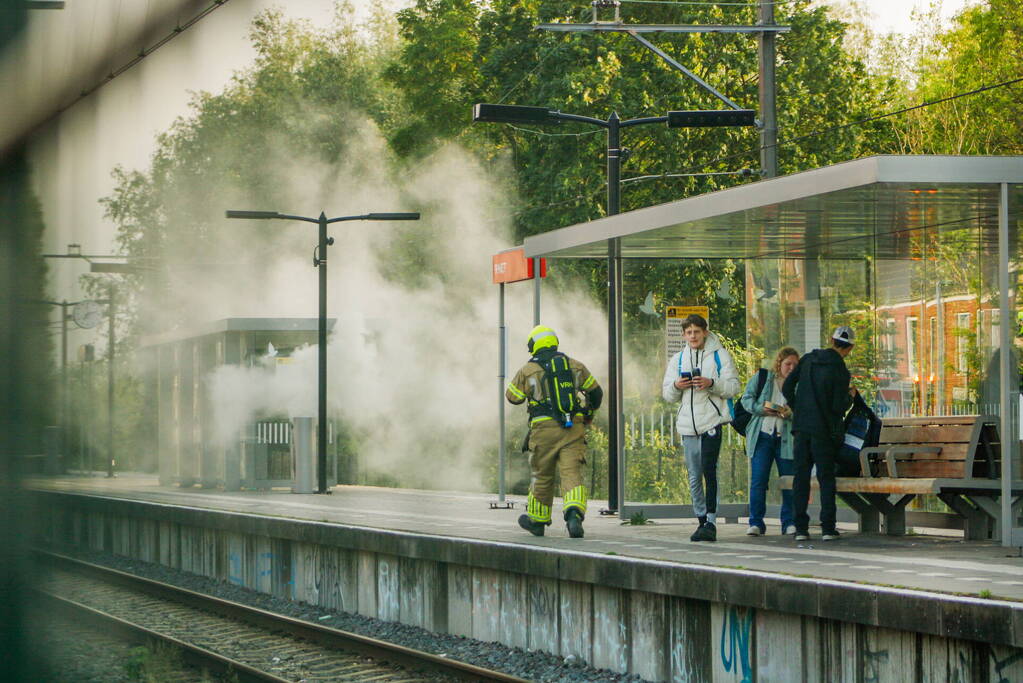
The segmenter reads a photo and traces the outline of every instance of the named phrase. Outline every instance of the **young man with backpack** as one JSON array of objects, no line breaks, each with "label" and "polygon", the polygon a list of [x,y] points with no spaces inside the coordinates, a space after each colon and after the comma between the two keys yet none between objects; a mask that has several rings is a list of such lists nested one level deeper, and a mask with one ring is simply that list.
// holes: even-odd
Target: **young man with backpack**
[{"label": "young man with backpack", "polygon": [[829,541],[841,538],[836,526],[836,459],[844,438],[845,428],[843,418],[852,404],[856,389],[850,387],[851,377],[844,360],[853,349],[854,332],[849,326],[839,326],[833,331],[831,347],[824,349],[817,349],[804,355],[782,385],[782,391],[793,411],[794,458],[793,501],[797,542],[809,540],[809,517],[807,513],[810,489],[810,470],[815,464],[820,493],[822,540]]},{"label": "young man with backpack", "polygon": [[716,541],[716,512],[718,495],[717,468],[723,428],[732,418],[729,402],[742,389],[733,359],[715,334],[709,332],[707,322],[702,316],[694,314],[683,320],[684,348],[669,359],[662,383],[662,396],[667,401],[681,403],[676,418],[676,428],[681,437],[688,473],[692,503],[700,525],[691,536],[690,541]]},{"label": "young man with backpack", "polygon": [[527,347],[532,357],[516,374],[506,390],[506,399],[513,404],[527,403],[531,428],[527,439],[532,478],[527,501],[527,513],[520,516],[517,523],[535,536],[544,536],[545,527],[551,525],[555,467],[559,470],[563,495],[564,519],[571,538],[582,538],[588,493],[583,482],[583,468],[586,453],[585,430],[602,401],[603,392],[596,380],[582,363],[558,351],[559,338],[550,327],[537,326],[528,334]]}]

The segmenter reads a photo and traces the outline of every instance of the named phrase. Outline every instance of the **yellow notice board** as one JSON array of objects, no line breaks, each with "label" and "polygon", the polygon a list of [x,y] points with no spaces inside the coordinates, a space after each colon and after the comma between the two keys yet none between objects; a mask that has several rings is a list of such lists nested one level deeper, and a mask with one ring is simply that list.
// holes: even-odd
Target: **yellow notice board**
[{"label": "yellow notice board", "polygon": [[692,314],[700,315],[709,322],[709,306],[666,306],[666,354],[669,359],[683,348],[683,336],[682,323],[685,318]]}]

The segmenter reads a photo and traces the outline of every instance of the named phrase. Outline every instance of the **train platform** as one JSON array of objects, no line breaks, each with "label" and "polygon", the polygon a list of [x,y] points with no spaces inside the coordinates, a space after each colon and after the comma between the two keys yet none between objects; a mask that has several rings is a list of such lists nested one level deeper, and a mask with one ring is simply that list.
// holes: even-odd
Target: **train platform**
[{"label": "train platform", "polygon": [[[717,543],[692,543],[688,539],[696,524],[693,520],[658,520],[641,526],[624,523],[616,517],[590,513],[585,522],[586,538],[571,539],[558,518],[543,538],[530,536],[516,525],[524,506],[523,496],[510,496],[514,509],[490,509],[493,494],[395,489],[360,486],[337,486],[331,495],[299,495],[281,489],[261,493],[160,487],[155,476],[126,473],[113,478],[80,476],[38,478],[23,482],[27,488],[143,501],[165,505],[325,523],[355,528],[396,531],[427,536],[466,539],[508,547],[518,545],[576,554],[615,555],[695,567],[718,568],[957,595],[1023,601],[1023,559],[1018,548],[1007,548],[991,541],[965,541],[962,537],[931,532],[895,537],[858,533],[847,524],[841,540],[823,543],[813,531],[811,541],[798,543],[781,533],[779,526],[769,524],[766,537],[747,537],[745,523],[719,524]],[[590,511],[597,511],[607,503],[591,500]]]}]

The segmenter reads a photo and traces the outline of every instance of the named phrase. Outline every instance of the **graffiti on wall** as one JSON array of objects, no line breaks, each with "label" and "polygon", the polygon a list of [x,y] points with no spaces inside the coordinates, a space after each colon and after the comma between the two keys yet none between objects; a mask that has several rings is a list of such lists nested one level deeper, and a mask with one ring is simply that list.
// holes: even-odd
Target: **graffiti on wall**
[{"label": "graffiti on wall", "polygon": [[882,676],[883,665],[887,663],[889,659],[889,653],[888,649],[875,651],[868,648],[863,651],[862,656],[863,679],[864,683],[880,683]]},{"label": "graffiti on wall", "polygon": [[742,683],[752,683],[751,651],[751,635],[755,609],[749,608],[739,608],[732,606],[726,606],[720,636],[720,658],[725,671],[741,677]]},{"label": "graffiti on wall", "polygon": [[1010,683],[1011,679],[1006,677],[1006,674],[1011,672],[1013,665],[1023,662],[1023,651],[1016,651],[1003,658],[999,658],[994,648],[990,648],[990,655],[995,675],[996,673],[998,683]]}]

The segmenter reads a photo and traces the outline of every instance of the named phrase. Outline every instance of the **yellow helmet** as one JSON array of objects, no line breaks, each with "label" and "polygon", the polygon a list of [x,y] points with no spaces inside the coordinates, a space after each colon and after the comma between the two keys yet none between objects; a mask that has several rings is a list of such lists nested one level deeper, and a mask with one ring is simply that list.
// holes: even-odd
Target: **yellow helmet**
[{"label": "yellow helmet", "polygon": [[546,326],[538,325],[531,330],[527,342],[527,348],[530,353],[534,353],[542,349],[550,347],[557,347],[559,343],[558,338],[554,330]]}]

